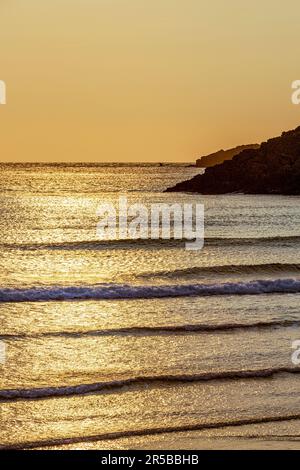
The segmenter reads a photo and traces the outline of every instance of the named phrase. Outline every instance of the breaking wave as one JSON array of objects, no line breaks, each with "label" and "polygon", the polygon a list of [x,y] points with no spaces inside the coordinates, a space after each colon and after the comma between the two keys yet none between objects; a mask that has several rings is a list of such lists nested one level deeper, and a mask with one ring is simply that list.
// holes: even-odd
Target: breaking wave
[{"label": "breaking wave", "polygon": [[300,280],[292,279],[283,279],[271,280],[258,280],[246,282],[233,282],[213,284],[159,285],[140,285],[112,284],[110,283],[91,286],[58,286],[27,288],[0,288],[0,302],[22,302],[72,300],[109,299],[143,299],[192,296],[209,296],[232,295],[253,295],[277,293],[300,293]]}]

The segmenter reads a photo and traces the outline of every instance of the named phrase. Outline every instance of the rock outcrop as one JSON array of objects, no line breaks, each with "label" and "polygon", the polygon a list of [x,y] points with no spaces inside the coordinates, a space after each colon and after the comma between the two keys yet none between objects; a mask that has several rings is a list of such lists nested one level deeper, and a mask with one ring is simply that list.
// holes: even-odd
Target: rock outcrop
[{"label": "rock outcrop", "polygon": [[178,184],[174,187],[168,189],[167,191],[174,191],[194,192],[204,194],[221,194],[238,192],[248,194],[267,194],[300,195],[300,126],[294,130],[288,132],[284,132],[280,137],[270,139],[266,142],[262,143],[258,149],[251,149],[245,150],[240,153],[231,160],[225,161],[221,164],[213,167],[207,168],[204,174],[198,175],[192,179]]},{"label": "rock outcrop", "polygon": [[227,160],[231,160],[235,156],[242,152],[244,150],[251,149],[255,149],[259,148],[260,144],[251,144],[247,145],[243,145],[239,146],[226,150],[221,150],[217,152],[204,156],[196,160],[196,166],[201,168],[205,168],[217,165],[222,163]]}]

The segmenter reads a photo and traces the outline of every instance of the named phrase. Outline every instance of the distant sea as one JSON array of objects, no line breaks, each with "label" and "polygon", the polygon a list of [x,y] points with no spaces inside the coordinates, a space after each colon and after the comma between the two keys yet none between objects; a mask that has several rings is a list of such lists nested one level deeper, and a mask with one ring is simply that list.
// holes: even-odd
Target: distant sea
[{"label": "distant sea", "polygon": [[[124,449],[129,448],[206,448],[251,447],[254,441],[261,446],[293,448],[300,446],[300,367],[292,363],[292,342],[300,339],[300,197],[228,195],[210,196],[163,192],[167,187],[194,176],[201,170],[188,165],[120,164],[82,164],[0,164],[0,339],[6,345],[6,363],[0,367],[0,448]],[[100,241],[96,237],[97,207],[104,202],[116,203],[120,194],[127,196],[129,203],[198,202],[205,205],[205,245],[202,251],[186,251],[181,240],[122,240]]]}]

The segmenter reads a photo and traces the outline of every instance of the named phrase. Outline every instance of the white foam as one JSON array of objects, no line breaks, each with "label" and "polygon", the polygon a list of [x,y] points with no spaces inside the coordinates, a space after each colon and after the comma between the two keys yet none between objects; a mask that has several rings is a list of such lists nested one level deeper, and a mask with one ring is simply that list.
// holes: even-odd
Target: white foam
[{"label": "white foam", "polygon": [[104,284],[93,286],[72,286],[62,287],[56,286],[19,289],[8,288],[0,289],[0,302],[46,301],[86,299],[128,299],[173,297],[192,296],[242,295],[253,295],[273,293],[300,293],[300,280],[292,279],[279,279],[275,280],[258,280],[246,282],[241,282],[210,284],[198,284],[143,286],[139,286],[120,284]]}]

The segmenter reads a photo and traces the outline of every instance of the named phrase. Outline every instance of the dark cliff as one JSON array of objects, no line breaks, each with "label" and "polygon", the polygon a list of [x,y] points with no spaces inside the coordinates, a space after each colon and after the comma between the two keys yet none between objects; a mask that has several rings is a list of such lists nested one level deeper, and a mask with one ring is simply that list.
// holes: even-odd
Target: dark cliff
[{"label": "dark cliff", "polygon": [[251,149],[245,150],[240,153],[231,160],[226,161],[219,165],[213,167],[207,168],[204,174],[195,176],[193,179],[178,184],[174,187],[168,189],[167,191],[178,191],[195,192],[205,194],[221,194],[237,192],[249,194],[271,194],[300,195],[300,126],[294,130],[288,132],[284,132],[280,137],[270,139],[266,142],[262,143],[258,149]]},{"label": "dark cliff", "polygon": [[243,150],[250,149],[255,149],[259,148],[259,144],[251,144],[247,145],[243,145],[233,148],[226,150],[221,150],[217,152],[213,153],[209,155],[203,156],[196,161],[196,166],[198,167],[205,168],[217,165],[222,163],[227,160],[231,160],[235,156],[242,152]]}]

